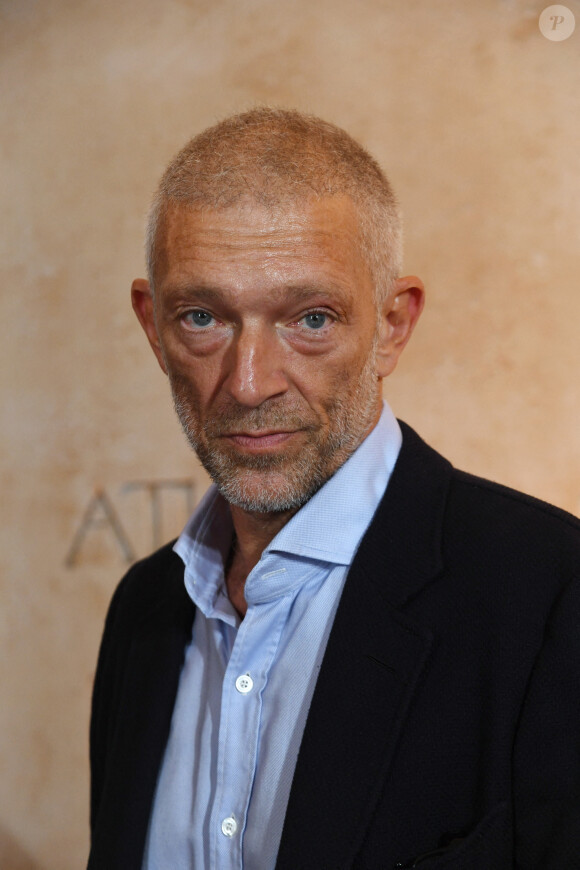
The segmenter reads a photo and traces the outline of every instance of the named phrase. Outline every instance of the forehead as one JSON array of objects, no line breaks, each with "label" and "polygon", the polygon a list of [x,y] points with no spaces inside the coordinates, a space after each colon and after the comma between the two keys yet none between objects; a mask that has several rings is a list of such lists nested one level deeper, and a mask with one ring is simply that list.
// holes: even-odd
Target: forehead
[{"label": "forehead", "polygon": [[260,277],[292,280],[320,274],[339,283],[366,285],[370,282],[367,265],[362,253],[357,213],[351,200],[344,195],[311,200],[270,208],[249,202],[221,209],[170,206],[158,233],[156,279],[156,286],[180,284],[189,280],[212,280],[221,276],[242,279],[244,275],[250,275],[254,281]]}]

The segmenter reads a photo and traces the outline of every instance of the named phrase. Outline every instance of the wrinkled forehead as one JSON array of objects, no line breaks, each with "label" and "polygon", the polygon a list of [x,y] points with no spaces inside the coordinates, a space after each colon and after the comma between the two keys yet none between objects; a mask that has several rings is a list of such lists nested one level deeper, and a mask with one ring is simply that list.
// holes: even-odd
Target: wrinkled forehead
[{"label": "wrinkled forehead", "polygon": [[341,195],[296,200],[274,205],[267,205],[247,199],[225,207],[193,207],[179,203],[169,202],[160,217],[156,239],[155,268],[155,286],[181,262],[201,259],[211,256],[225,260],[243,256],[245,261],[259,263],[266,259],[278,258],[283,269],[284,262],[297,257],[334,261],[337,267],[360,273],[368,271],[363,251],[358,213],[350,197]]}]

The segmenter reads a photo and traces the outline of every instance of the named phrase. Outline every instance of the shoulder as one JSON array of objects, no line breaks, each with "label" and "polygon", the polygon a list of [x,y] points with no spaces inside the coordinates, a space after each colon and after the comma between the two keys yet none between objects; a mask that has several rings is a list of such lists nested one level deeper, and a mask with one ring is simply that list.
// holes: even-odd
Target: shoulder
[{"label": "shoulder", "polygon": [[112,598],[107,618],[107,627],[120,621],[124,623],[137,623],[153,611],[173,606],[179,609],[185,603],[190,603],[183,583],[184,569],[183,562],[173,549],[174,540],[145,558],[138,561],[127,571],[117,586]]},{"label": "shoulder", "polygon": [[458,469],[425,442],[407,425],[399,420],[403,434],[403,447],[400,455],[402,470],[407,473],[411,471],[423,477],[437,478],[440,492],[446,491],[448,515],[459,522],[459,511],[463,514],[466,522],[482,522],[496,530],[508,521],[512,524],[524,523],[549,529],[576,540],[580,532],[580,519],[565,511],[539,499],[501,484]]},{"label": "shoulder", "polygon": [[172,544],[168,544],[148,557],[136,563],[130,568],[117,586],[108,609],[99,654],[94,698],[98,697],[100,685],[117,683],[135,641],[143,642],[146,646],[157,643],[160,638],[174,636],[186,637],[191,630],[194,611],[194,606],[188,595],[183,581],[184,567],[179,557],[172,551]]},{"label": "shoulder", "polygon": [[183,577],[183,562],[173,548],[175,541],[171,541],[156,551],[132,565],[122,579],[118,589],[122,589],[124,594],[133,594],[138,590],[140,594],[151,595],[155,596],[159,590],[159,581],[180,572]]},{"label": "shoulder", "polygon": [[515,606],[521,613],[524,608],[551,608],[567,590],[573,590],[576,597],[580,591],[580,521],[569,513],[541,500],[503,485],[453,468],[447,499],[442,540],[442,549],[448,570],[458,576],[465,572],[465,566],[469,564],[469,573],[482,585],[486,585],[498,601]]},{"label": "shoulder", "polygon": [[406,501],[408,522],[413,515],[421,524],[431,523],[432,537],[440,538],[445,563],[457,566],[468,564],[473,568],[501,570],[504,574],[512,570],[520,574],[542,572],[557,576],[561,571],[563,576],[580,575],[580,520],[565,511],[531,496],[502,485],[455,468],[406,425],[402,424],[403,444],[395,487],[398,497]]},{"label": "shoulder", "polygon": [[541,500],[498,483],[453,468],[447,501],[446,522],[447,529],[452,528],[456,536],[470,535],[475,539],[492,547],[496,553],[517,549],[518,557],[526,560],[535,559],[540,550],[556,565],[568,555],[580,560],[580,520],[567,512]]}]

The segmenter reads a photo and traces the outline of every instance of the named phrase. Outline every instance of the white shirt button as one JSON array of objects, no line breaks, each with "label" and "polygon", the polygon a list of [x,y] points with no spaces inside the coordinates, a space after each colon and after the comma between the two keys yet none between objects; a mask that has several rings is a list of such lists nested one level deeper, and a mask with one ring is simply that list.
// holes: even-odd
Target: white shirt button
[{"label": "white shirt button", "polygon": [[239,676],[236,680],[235,684],[236,688],[241,694],[245,694],[249,693],[252,689],[254,684],[252,679],[248,674],[244,674]]},{"label": "white shirt button", "polygon": [[228,837],[233,837],[237,830],[238,826],[237,822],[233,816],[225,818],[222,822],[221,829],[223,834]]}]

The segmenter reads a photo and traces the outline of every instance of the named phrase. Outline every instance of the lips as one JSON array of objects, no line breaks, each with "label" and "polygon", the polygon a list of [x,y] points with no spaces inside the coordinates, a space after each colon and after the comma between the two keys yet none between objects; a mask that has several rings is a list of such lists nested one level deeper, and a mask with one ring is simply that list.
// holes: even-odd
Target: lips
[{"label": "lips", "polygon": [[223,437],[237,446],[253,450],[266,449],[278,446],[285,443],[289,440],[296,434],[296,430],[290,431],[276,431],[266,430],[260,431],[231,433]]}]

